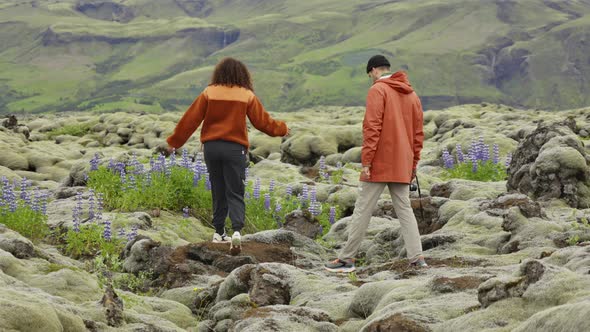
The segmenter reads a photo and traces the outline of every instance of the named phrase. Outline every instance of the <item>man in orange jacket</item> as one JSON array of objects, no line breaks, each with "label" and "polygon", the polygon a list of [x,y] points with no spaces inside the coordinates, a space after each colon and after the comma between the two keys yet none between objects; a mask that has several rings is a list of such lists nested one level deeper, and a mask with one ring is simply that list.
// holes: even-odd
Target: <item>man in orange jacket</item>
[{"label": "man in orange jacket", "polygon": [[349,227],[349,233],[347,242],[336,260],[326,264],[326,270],[334,272],[351,272],[355,270],[354,259],[367,229],[374,209],[385,187],[389,188],[394,207],[399,220],[408,257],[412,266],[427,267],[422,252],[421,242],[416,219],[412,210],[409,197],[409,185],[416,175],[416,170],[423,144],[423,113],[420,99],[414,91],[404,71],[391,74],[389,61],[382,55],[377,55],[368,60],[367,73],[374,83],[369,90],[366,103],[366,111],[363,123],[362,170],[359,188],[360,192]]}]

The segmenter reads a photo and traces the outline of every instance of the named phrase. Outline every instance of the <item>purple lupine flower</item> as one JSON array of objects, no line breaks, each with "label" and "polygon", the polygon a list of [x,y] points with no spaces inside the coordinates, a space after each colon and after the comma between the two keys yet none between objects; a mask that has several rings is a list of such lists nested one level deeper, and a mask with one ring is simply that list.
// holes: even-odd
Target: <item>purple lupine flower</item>
[{"label": "purple lupine flower", "polygon": [[27,193],[26,193],[28,186],[28,182],[26,177],[23,177],[21,181],[20,194],[20,198],[24,200],[26,197]]},{"label": "purple lupine flower", "polygon": [[275,189],[276,183],[274,179],[271,179],[270,181],[269,188],[269,192],[272,193],[273,193]]},{"label": "purple lupine flower", "polygon": [[316,202],[317,200],[317,190],[315,186],[312,186],[309,192],[309,198],[311,202]]},{"label": "purple lupine flower", "polygon": [[75,199],[76,201],[76,205],[74,206],[72,218],[73,218],[73,229],[76,233],[80,231],[80,220],[82,212],[82,193],[78,192]]},{"label": "purple lupine flower", "polygon": [[277,202],[275,206],[274,212],[276,213],[280,213],[282,210],[282,206],[280,202]]},{"label": "purple lupine flower", "polygon": [[301,194],[302,200],[307,201],[309,200],[309,189],[307,185],[308,184],[304,184],[302,188],[302,192]]},{"label": "purple lupine flower", "polygon": [[297,200],[298,198],[301,208],[302,208],[306,207],[308,202],[307,199],[305,199],[303,195],[301,193],[297,195]]},{"label": "purple lupine flower", "polygon": [[112,237],[111,228],[111,221],[107,220],[105,220],[103,224],[104,224],[103,238],[108,241],[111,241]]},{"label": "purple lupine flower", "polygon": [[336,208],[333,206],[331,206],[329,212],[329,221],[332,226],[336,221]]},{"label": "purple lupine flower", "polygon": [[164,171],[164,170],[166,166],[166,158],[161,152],[158,156],[158,160],[157,162],[158,166],[157,166],[159,171]]},{"label": "purple lupine flower", "polygon": [[98,221],[102,219],[102,215],[104,206],[104,194],[102,193],[98,193],[97,198],[97,204],[96,208],[95,219]]},{"label": "purple lupine flower", "polygon": [[144,179],[144,183],[143,186],[146,187],[150,187],[152,184],[152,177],[151,172],[147,172],[145,175]]},{"label": "purple lupine flower", "polygon": [[100,157],[98,153],[95,153],[95,154],[91,160],[90,161],[90,171],[97,171],[99,167],[100,159]]},{"label": "purple lupine flower", "polygon": [[201,174],[198,171],[197,167],[194,167],[193,170],[193,186],[196,187],[197,187],[201,178]]},{"label": "purple lupine flower", "polygon": [[506,156],[505,167],[508,168],[509,168],[511,164],[512,160],[512,153],[510,153]]},{"label": "purple lupine flower", "polygon": [[8,197],[12,194],[9,193],[11,189],[11,186],[9,182],[4,178],[6,181],[5,185],[4,183],[3,186],[3,192],[2,190],[3,200],[4,198],[7,202],[8,201]]},{"label": "purple lupine flower", "polygon": [[9,207],[10,212],[15,212],[17,208],[17,204],[16,195],[14,191],[14,187],[6,179],[6,183],[3,188],[3,198],[6,203]]},{"label": "purple lupine flower", "polygon": [[78,233],[80,230],[80,210],[78,210],[78,205],[74,206],[74,210],[72,212],[72,217],[74,225],[74,232]]},{"label": "purple lupine flower", "polygon": [[498,144],[494,144],[493,147],[493,156],[492,160],[493,164],[498,164],[499,162],[500,155],[499,154],[499,146]]},{"label": "purple lupine flower", "polygon": [[480,154],[479,145],[476,141],[472,141],[471,146],[470,152],[469,153],[471,157],[471,161],[475,160],[476,161],[480,159]]},{"label": "purple lupine flower", "polygon": [[198,158],[192,167],[194,175],[194,177],[198,179],[197,182],[200,181],[201,178],[204,173],[203,171],[202,173],[201,161],[199,161]]},{"label": "purple lupine flower", "polygon": [[270,211],[271,207],[271,198],[269,193],[265,193],[264,196],[264,207],[266,211]]},{"label": "purple lupine flower", "polygon": [[130,176],[129,174],[129,181],[128,188],[132,190],[136,190],[137,188],[137,182],[135,177],[132,173]]},{"label": "purple lupine flower", "polygon": [[200,162],[199,167],[200,173],[203,174],[208,173],[208,169],[207,168],[206,163],[202,162]]},{"label": "purple lupine flower", "polygon": [[473,173],[477,173],[478,169],[478,162],[476,158],[474,157],[472,160],[472,171]]},{"label": "purple lupine flower", "polygon": [[482,160],[485,152],[485,146],[486,146],[484,141],[484,137],[482,136],[480,136],[478,141],[477,143],[479,147],[480,155],[480,160]]},{"label": "purple lupine flower", "polygon": [[127,238],[129,242],[135,239],[135,238],[138,234],[138,230],[137,225],[133,225],[132,228],[131,233],[130,231],[127,235]]},{"label": "purple lupine flower", "polygon": [[253,192],[253,198],[255,199],[259,199],[260,197],[260,188],[261,184],[260,182],[260,178],[256,178],[254,185]]},{"label": "purple lupine flower", "polygon": [[35,188],[34,194],[33,197],[33,201],[31,207],[34,212],[41,212],[41,193],[39,189],[40,188]]},{"label": "purple lupine flower", "polygon": [[16,196],[12,196],[10,200],[9,202],[8,200],[9,206],[9,211],[12,213],[16,212],[18,205],[18,203],[16,199]]},{"label": "purple lupine flower", "polygon": [[125,163],[121,162],[117,162],[115,165],[114,169],[116,174],[125,174],[126,172],[126,167]]},{"label": "purple lupine flower", "polygon": [[187,149],[182,149],[182,153],[181,162],[180,166],[184,168],[190,168],[191,161],[190,160]]},{"label": "purple lupine flower", "polygon": [[93,189],[90,189],[89,192],[89,217],[91,222],[94,218],[96,213],[95,212],[95,193]]},{"label": "purple lupine flower", "polygon": [[465,160],[465,158],[464,153],[463,153],[461,144],[457,144],[456,147],[457,160],[459,163],[463,163]]},{"label": "purple lupine flower", "polygon": [[188,206],[182,209],[183,213],[183,218],[187,219],[188,217],[189,219],[190,213],[189,215],[190,211],[190,210]]},{"label": "purple lupine flower", "polygon": [[205,188],[207,191],[211,191],[211,186],[210,177],[208,173],[205,173]]},{"label": "purple lupine flower", "polygon": [[171,167],[166,165],[164,167],[164,172],[165,176],[169,178],[171,175]]},{"label": "purple lupine flower", "polygon": [[245,192],[244,196],[246,200],[247,199],[251,199],[249,198],[251,197],[249,192]]},{"label": "purple lupine flower", "polygon": [[115,171],[115,163],[113,159],[111,157],[109,161],[107,168],[108,167],[109,170],[114,171]]},{"label": "purple lupine flower", "polygon": [[322,207],[320,202],[315,201],[311,201],[308,209],[312,216],[316,217],[320,215],[322,211]]},{"label": "purple lupine flower", "polygon": [[454,162],[453,157],[452,157],[447,149],[445,149],[444,151],[443,149],[442,157],[444,164],[445,168],[450,169],[452,169],[454,166]]},{"label": "purple lupine flower", "polygon": [[327,171],[326,161],[324,156],[321,156],[319,160],[319,170],[320,180],[325,179],[325,180],[329,179],[329,175]]},{"label": "purple lupine flower", "polygon": [[481,159],[484,163],[490,160],[490,149],[489,145],[484,144],[482,150],[481,149],[482,153]]},{"label": "purple lupine flower", "polygon": [[132,168],[132,174],[138,175],[139,174],[143,173],[143,165],[139,162],[137,158],[137,154],[134,152],[133,151],[132,156],[130,163],[130,167]]},{"label": "purple lupine flower", "polygon": [[126,233],[126,232],[124,228],[120,228],[118,232],[118,237],[121,238],[125,238],[127,234]]},{"label": "purple lupine flower", "polygon": [[286,191],[285,192],[287,196],[292,196],[293,192],[292,189],[293,191],[292,185],[290,184],[288,184],[286,188]]},{"label": "purple lupine flower", "polygon": [[162,170],[161,164],[159,159],[161,154],[157,156],[159,157],[155,159],[152,156],[150,159],[150,171],[151,173],[156,172],[161,172]]},{"label": "purple lupine flower", "polygon": [[123,190],[126,189],[127,178],[126,173],[124,169],[122,169],[120,173],[120,181],[122,185]]},{"label": "purple lupine flower", "polygon": [[323,226],[321,225],[320,224],[319,233],[321,234],[325,233],[324,232]]},{"label": "purple lupine flower", "polygon": [[47,215],[48,198],[48,194],[47,193],[43,193],[41,196],[41,211],[43,215]]},{"label": "purple lupine flower", "polygon": [[176,166],[176,149],[173,149],[169,157],[169,162],[168,166],[171,167]]},{"label": "purple lupine flower", "polygon": [[20,195],[25,197],[21,199],[24,201],[24,205],[27,206],[32,209],[33,208],[32,203],[32,198],[29,192],[25,192],[24,195]]}]

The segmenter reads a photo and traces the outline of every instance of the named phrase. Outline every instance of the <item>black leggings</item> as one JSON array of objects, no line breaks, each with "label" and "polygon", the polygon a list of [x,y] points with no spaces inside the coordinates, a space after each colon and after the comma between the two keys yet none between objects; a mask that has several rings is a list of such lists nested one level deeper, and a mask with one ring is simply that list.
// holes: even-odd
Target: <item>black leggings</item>
[{"label": "black leggings", "polygon": [[244,226],[245,216],[245,205],[244,201],[245,185],[245,172],[247,160],[247,152],[245,147],[237,143],[227,141],[217,140],[204,143],[204,158],[208,169],[211,185],[213,209],[213,224],[218,234],[224,234],[224,229],[225,221],[229,213],[232,224],[233,231],[241,231]]}]

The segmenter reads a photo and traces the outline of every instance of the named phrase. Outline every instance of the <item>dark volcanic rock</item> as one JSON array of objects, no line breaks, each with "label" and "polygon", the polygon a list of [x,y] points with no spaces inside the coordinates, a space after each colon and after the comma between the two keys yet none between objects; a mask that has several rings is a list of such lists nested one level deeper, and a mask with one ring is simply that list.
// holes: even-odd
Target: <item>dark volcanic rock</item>
[{"label": "dark volcanic rock", "polygon": [[544,200],[556,198],[564,199],[569,205],[575,208],[590,208],[590,156],[586,151],[583,144],[574,132],[576,124],[572,118],[562,122],[550,124],[540,123],[535,131],[520,142],[508,171],[509,175],[507,186],[508,191],[515,190],[531,196],[536,199]]},{"label": "dark volcanic rock", "polygon": [[309,238],[314,239],[320,235],[321,226],[318,221],[313,218],[310,213],[306,211],[304,212],[300,210],[296,210],[285,216],[285,221],[283,227],[283,229],[295,232],[305,236]]},{"label": "dark volcanic rock", "polygon": [[495,302],[511,297],[521,297],[529,286],[539,281],[544,275],[546,268],[540,261],[534,260],[528,260],[523,263],[520,268],[520,275],[516,277],[504,278],[494,278],[487,281],[480,285],[478,289],[478,297],[479,301],[484,308]]}]

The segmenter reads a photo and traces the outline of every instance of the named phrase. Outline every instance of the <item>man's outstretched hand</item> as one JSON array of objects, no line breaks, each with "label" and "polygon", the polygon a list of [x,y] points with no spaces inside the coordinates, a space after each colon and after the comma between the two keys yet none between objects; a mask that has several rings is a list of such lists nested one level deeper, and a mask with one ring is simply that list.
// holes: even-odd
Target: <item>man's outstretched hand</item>
[{"label": "man's outstretched hand", "polygon": [[169,156],[174,150],[175,149],[167,145],[161,144],[163,145],[160,145],[155,148],[155,152],[158,154],[160,154],[160,153],[166,156]]},{"label": "man's outstretched hand", "polygon": [[413,169],[412,172],[411,180],[413,181],[416,177],[417,173],[417,170],[415,169]]}]

